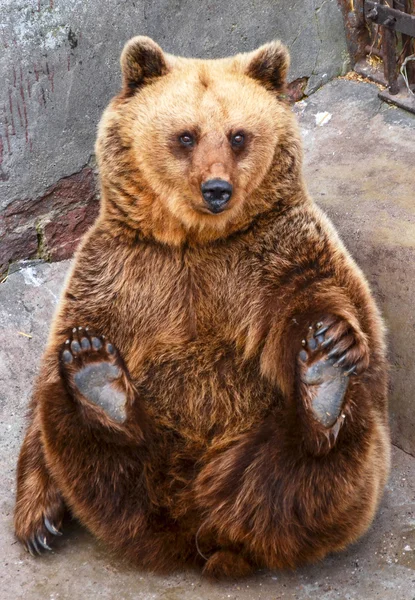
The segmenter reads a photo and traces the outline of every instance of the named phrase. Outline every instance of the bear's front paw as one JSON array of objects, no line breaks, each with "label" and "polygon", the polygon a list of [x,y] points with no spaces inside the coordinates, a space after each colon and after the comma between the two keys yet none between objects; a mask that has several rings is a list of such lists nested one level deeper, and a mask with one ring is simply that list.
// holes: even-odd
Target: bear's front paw
[{"label": "bear's front paw", "polygon": [[55,537],[62,535],[60,530],[65,510],[63,501],[59,493],[48,490],[44,498],[35,494],[33,489],[33,496],[28,495],[18,498],[15,514],[15,530],[16,536],[26,549],[33,556],[40,555],[45,551],[51,551],[50,545]]},{"label": "bear's front paw", "polygon": [[75,397],[88,402],[101,409],[113,422],[122,423],[126,420],[126,407],[128,380],[126,373],[115,347],[102,336],[94,335],[89,328],[78,327],[73,328],[61,351],[61,368],[64,378]]}]

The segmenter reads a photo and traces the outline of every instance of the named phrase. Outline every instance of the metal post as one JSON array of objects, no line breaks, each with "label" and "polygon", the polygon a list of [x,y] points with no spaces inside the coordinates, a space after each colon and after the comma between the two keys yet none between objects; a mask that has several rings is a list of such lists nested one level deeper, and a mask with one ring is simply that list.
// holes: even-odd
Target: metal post
[{"label": "metal post", "polygon": [[[385,78],[388,83],[388,87],[390,94],[395,95],[399,92],[399,88],[397,79],[398,75],[397,70],[396,47],[396,40],[395,31],[387,26],[387,22],[385,21],[382,33],[383,34],[382,43],[382,50],[384,65],[384,70]],[[386,0],[382,0],[382,4],[387,4]]]},{"label": "metal post", "polygon": [[[408,35],[402,34],[402,42],[403,46],[406,50],[403,59],[415,53],[415,46],[414,41],[412,37]],[[409,83],[415,84],[415,61],[411,61],[407,63],[406,71],[407,69],[408,79]],[[413,10],[413,2],[410,0],[399,0],[402,5],[402,10],[410,15]]]}]

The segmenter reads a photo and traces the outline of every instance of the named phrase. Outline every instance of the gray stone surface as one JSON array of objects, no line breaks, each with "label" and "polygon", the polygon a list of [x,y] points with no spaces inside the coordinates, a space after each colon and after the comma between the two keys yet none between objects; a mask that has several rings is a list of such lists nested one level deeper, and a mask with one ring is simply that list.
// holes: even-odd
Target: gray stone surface
[{"label": "gray stone surface", "polygon": [[[390,409],[393,440],[399,447],[415,455],[415,362],[412,347],[412,340],[415,333],[415,175],[414,167],[415,137],[415,116],[384,103],[377,98],[377,86],[339,79],[328,84],[307,100],[296,105],[302,128],[305,150],[305,169],[307,182],[312,195],[332,219],[350,251],[367,276],[384,316],[388,330],[391,364],[391,384]],[[316,114],[328,112],[331,119],[324,125],[316,125]]]},{"label": "gray stone surface", "polygon": [[290,46],[292,57],[291,79],[310,77],[309,88],[313,89],[340,72],[346,59],[346,46],[341,15],[336,0],[211,0],[207,2],[195,2],[191,0],[69,0],[0,0],[0,179],[0,210],[15,200],[36,198],[59,179],[77,172],[87,164],[91,164],[97,123],[104,107],[118,89],[120,80],[118,61],[123,44],[133,35],[146,34],[155,38],[167,51],[188,56],[216,57],[253,49],[264,42],[279,37]]},{"label": "gray stone surface", "polygon": [[393,453],[393,471],[380,511],[369,533],[359,542],[344,553],[327,558],[321,564],[301,569],[294,573],[279,573],[261,572],[250,579],[233,583],[215,585],[202,581],[198,573],[180,573],[170,576],[157,576],[137,571],[123,564],[96,541],[75,522],[66,523],[63,537],[57,541],[53,552],[42,558],[33,558],[14,540],[12,522],[15,487],[15,464],[24,430],[24,417],[33,380],[46,339],[49,325],[69,263],[63,262],[52,264],[34,263],[11,275],[0,288],[0,326],[2,341],[0,348],[0,470],[2,477],[0,492],[0,600],[84,600],[98,597],[103,600],[265,600],[362,600],[413,600],[415,587],[415,459],[396,448]]}]

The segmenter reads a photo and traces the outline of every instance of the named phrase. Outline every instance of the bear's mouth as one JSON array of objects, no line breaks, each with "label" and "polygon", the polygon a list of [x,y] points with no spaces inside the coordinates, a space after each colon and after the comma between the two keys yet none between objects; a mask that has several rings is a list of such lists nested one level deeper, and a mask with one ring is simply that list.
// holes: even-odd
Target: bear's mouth
[{"label": "bear's mouth", "polygon": [[214,204],[206,205],[202,205],[194,206],[194,208],[197,212],[209,215],[217,215],[228,210],[230,208],[228,203],[225,203],[221,205],[212,205]]},{"label": "bear's mouth", "polygon": [[224,200],[214,200],[210,202],[207,206],[208,211],[212,213],[213,214],[218,214],[226,210],[228,203],[228,199]]}]

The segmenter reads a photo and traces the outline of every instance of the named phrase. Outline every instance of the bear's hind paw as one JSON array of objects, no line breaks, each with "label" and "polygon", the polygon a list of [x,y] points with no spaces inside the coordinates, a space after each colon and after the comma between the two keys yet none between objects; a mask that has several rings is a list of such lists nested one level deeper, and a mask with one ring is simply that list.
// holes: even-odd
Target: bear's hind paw
[{"label": "bear's hind paw", "polygon": [[89,328],[78,327],[72,329],[68,338],[61,349],[61,367],[63,376],[75,397],[88,402],[102,410],[113,421],[121,425],[126,419],[127,383],[128,377],[114,345],[109,342],[102,336],[94,335]]},{"label": "bear's hind paw", "polygon": [[[303,342],[303,348],[299,354],[299,369],[301,398],[307,414],[311,414],[315,423],[326,441],[325,446],[332,447],[336,441],[345,418],[345,398],[351,374],[355,372],[354,367],[347,364],[345,360],[340,360],[332,348],[334,340],[329,326],[320,323],[310,327],[306,338]],[[346,340],[343,345],[350,348],[351,340]]]}]

